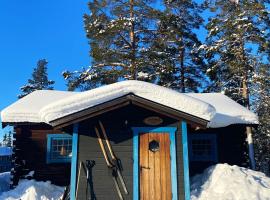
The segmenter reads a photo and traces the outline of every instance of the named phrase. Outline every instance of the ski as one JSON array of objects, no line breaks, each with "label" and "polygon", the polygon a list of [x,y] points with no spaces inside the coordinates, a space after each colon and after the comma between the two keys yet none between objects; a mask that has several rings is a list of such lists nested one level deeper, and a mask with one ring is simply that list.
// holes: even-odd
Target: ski
[{"label": "ski", "polygon": [[[98,140],[99,144],[101,148],[101,150],[105,159],[105,161],[109,170],[111,171],[113,181],[119,197],[121,199],[119,200],[124,200],[122,195],[121,192],[121,191],[116,178],[118,174],[117,169],[110,161],[108,158],[107,152],[106,151],[101,137],[99,132],[97,128],[95,126],[95,130]],[[121,179],[120,180],[121,182]]]},{"label": "ski", "polygon": [[126,185],[123,178],[122,173],[121,175],[122,167],[121,160],[116,157],[109,140],[106,133],[105,129],[101,121],[99,121],[99,124],[103,135],[108,148],[111,156],[112,157],[112,161],[115,166],[116,166],[117,174],[119,178],[122,185],[123,189],[126,195],[127,193],[128,195],[128,189],[127,191]]}]

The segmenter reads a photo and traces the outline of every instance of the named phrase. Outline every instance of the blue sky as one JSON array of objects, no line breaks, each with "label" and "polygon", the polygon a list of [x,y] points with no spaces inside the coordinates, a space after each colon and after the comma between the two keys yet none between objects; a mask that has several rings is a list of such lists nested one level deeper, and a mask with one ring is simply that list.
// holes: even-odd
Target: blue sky
[{"label": "blue sky", "polygon": [[[36,65],[37,59],[45,58],[49,61],[48,68],[49,78],[56,81],[55,89],[66,90],[65,82],[60,73],[66,69],[71,70],[79,69],[90,64],[90,59],[88,55],[89,48],[83,27],[83,21],[82,17],[84,13],[88,12],[87,4],[88,0],[29,0],[25,1],[5,0],[1,0],[0,3],[0,95],[0,110],[17,100],[17,96],[20,92],[20,87],[25,84],[30,77],[33,69]],[[2,134],[0,129],[0,136]]]},{"label": "blue sky", "polygon": [[[55,89],[62,90],[66,90],[65,82],[61,75],[64,70],[77,70],[90,64],[89,47],[83,27],[83,14],[89,12],[87,6],[88,0],[29,0],[25,1],[5,0],[1,0],[0,3],[0,95],[0,110],[17,100],[17,96],[20,92],[20,87],[27,83],[38,60],[44,58],[48,60],[48,68],[49,78],[56,81]],[[204,38],[206,33],[202,30],[197,30],[200,39]],[[0,126],[0,139],[3,134]],[[205,16],[209,15],[207,12]]]}]

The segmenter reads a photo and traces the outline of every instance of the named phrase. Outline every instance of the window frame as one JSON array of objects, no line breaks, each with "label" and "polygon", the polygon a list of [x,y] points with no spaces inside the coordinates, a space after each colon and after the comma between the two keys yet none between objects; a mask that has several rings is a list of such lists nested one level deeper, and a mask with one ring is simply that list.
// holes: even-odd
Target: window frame
[{"label": "window frame", "polygon": [[[71,139],[72,141],[72,135],[67,134],[63,133],[64,134],[47,134],[47,141],[46,158],[46,162],[47,164],[60,163],[71,163],[71,156],[70,158],[60,159],[53,159],[51,158],[51,154],[52,150],[51,152],[52,141],[55,139]],[[72,153],[72,150],[71,151]]]},{"label": "window frame", "polygon": [[[213,162],[217,163],[218,161],[217,141],[217,137],[216,134],[206,134],[192,133],[194,134],[189,134],[189,140],[188,138],[189,148],[189,158],[191,162]],[[211,155],[207,156],[203,156],[193,155],[193,150],[192,141],[193,139],[202,140],[210,140],[211,144]]]}]

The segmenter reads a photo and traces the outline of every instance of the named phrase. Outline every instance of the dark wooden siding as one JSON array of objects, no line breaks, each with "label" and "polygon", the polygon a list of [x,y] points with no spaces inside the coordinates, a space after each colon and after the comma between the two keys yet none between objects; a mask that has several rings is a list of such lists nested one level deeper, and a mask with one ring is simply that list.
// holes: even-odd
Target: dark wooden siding
[{"label": "dark wooden siding", "polygon": [[[188,129],[190,134],[216,134],[217,141],[218,163],[227,163],[231,165],[236,165],[240,166],[247,167],[248,157],[248,153],[246,141],[245,126],[243,125],[231,125],[231,126],[220,128],[201,130],[196,131],[192,129]],[[217,163],[209,162],[205,162],[199,161],[201,162],[190,162],[190,175],[192,176],[201,172],[208,167]]]},{"label": "dark wooden siding", "polygon": [[[110,172],[107,167],[102,153],[93,129],[88,129],[80,132],[79,144],[79,161],[78,163],[80,166],[80,162],[84,162],[87,160],[94,160],[96,164],[95,165],[92,170],[92,177],[94,192],[98,200],[99,199],[118,199],[114,184]],[[123,176],[129,192],[130,194],[124,199],[132,199],[132,172],[133,161],[132,159],[133,155],[132,142],[132,137],[131,132],[127,132],[120,129],[107,130],[107,134],[110,141],[111,141],[112,147],[117,157],[120,157],[123,168],[122,174]],[[79,178],[78,199],[85,199],[86,189],[87,185],[86,181],[86,174],[82,170]],[[121,137],[123,140],[119,142],[114,142],[120,139]],[[127,139],[127,135],[129,136]]]},{"label": "dark wooden siding", "polygon": [[30,171],[35,171],[34,179],[42,181],[49,180],[55,184],[64,186],[69,184],[70,178],[70,163],[64,164],[46,164],[47,140],[47,134],[57,133],[61,133],[60,131],[48,130],[50,129],[41,130],[33,129],[33,127],[25,126],[16,129],[16,135],[15,150],[17,158],[17,162],[23,164],[23,168],[19,175],[22,175]]},{"label": "dark wooden siding", "polygon": [[[86,120],[80,123],[79,133],[78,168],[80,168],[80,163],[89,160],[95,160],[96,164],[92,170],[93,187],[95,195],[97,199],[105,200],[118,199],[118,198],[112,178],[105,163],[105,160],[99,146],[94,130],[94,126],[97,125],[97,121],[101,120],[103,123],[114,150],[117,157],[121,159],[123,167],[123,175],[130,195],[124,195],[124,199],[132,199],[133,195],[133,134],[131,128],[132,127],[148,126],[143,123],[143,119],[150,116],[160,116],[164,121],[160,126],[177,126],[177,122],[174,120],[151,111],[135,106],[130,105],[118,110],[109,112],[96,118],[92,118],[91,120]],[[178,129],[177,138],[177,153],[178,175],[178,189],[179,199],[184,199],[183,174],[182,149],[181,133]],[[79,176],[77,195],[78,199],[85,199],[87,187],[86,174],[82,169],[78,170]]]}]

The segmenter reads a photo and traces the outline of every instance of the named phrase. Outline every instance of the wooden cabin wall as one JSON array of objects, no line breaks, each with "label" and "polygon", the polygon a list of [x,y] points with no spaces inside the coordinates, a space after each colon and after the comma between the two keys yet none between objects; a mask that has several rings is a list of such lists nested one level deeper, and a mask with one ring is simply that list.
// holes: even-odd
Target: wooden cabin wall
[{"label": "wooden cabin wall", "polygon": [[[116,156],[120,158],[123,166],[123,171],[122,173],[130,195],[123,195],[125,200],[133,199],[133,133],[130,127],[143,127],[148,126],[143,123],[143,119],[150,116],[160,116],[165,121],[160,126],[177,126],[177,122],[167,117],[154,112],[149,111],[139,107],[130,105],[115,111],[112,111],[90,120],[86,120],[80,123],[79,131],[78,158],[78,180],[77,199],[86,199],[87,186],[88,188],[88,195],[90,195],[90,189],[87,185],[86,174],[80,164],[83,163],[87,160],[94,160],[96,164],[92,169],[92,182],[93,192],[96,198],[104,200],[119,199],[110,173],[109,172],[95,134],[94,127],[98,125],[97,121],[100,120],[103,122],[105,128],[109,139],[111,143]],[[184,199],[183,163],[182,154],[181,130],[178,130],[177,141],[178,186],[178,191],[179,199]]]},{"label": "wooden cabin wall", "polygon": [[23,165],[20,172],[16,176],[20,176],[31,171],[35,171],[34,177],[36,180],[43,181],[49,180],[53,183],[57,185],[64,186],[68,185],[70,181],[70,163],[60,164],[46,164],[47,140],[47,135],[50,134],[62,133],[59,131],[55,131],[47,128],[47,127],[22,126],[17,128],[16,129],[15,154],[17,158],[17,164]]},{"label": "wooden cabin wall", "polygon": [[[246,167],[248,166],[248,152],[246,140],[245,125],[229,125],[231,126],[220,128],[214,128],[203,130],[199,130],[195,131],[194,129],[189,128],[189,134],[215,134],[217,139],[217,155],[218,163],[227,163],[231,165],[236,165]],[[199,173],[202,173],[204,169],[212,165],[217,164],[213,162],[205,162],[199,161],[201,162],[190,162],[190,175],[192,176]]]}]

